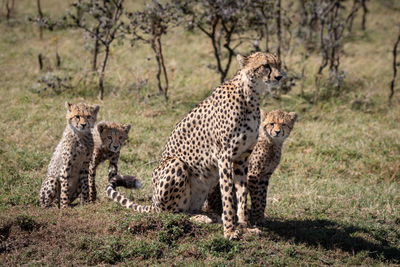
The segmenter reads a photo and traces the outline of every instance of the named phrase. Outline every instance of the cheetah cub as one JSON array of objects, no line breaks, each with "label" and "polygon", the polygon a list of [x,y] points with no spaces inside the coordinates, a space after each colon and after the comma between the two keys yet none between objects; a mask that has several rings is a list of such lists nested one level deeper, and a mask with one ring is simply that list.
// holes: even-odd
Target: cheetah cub
[{"label": "cheetah cub", "polygon": [[280,162],[282,146],[287,137],[289,136],[297,118],[297,114],[293,112],[287,113],[283,111],[279,110],[272,111],[267,114],[261,110],[261,122],[259,132],[259,137],[256,145],[249,159],[248,179],[248,189],[250,194],[251,200],[250,220],[257,225],[262,225],[264,221],[264,214],[266,203],[267,190],[270,177]]},{"label": "cheetah cub", "polygon": [[96,201],[96,188],[95,183],[96,169],[99,164],[109,159],[109,169],[108,179],[110,183],[111,179],[117,186],[123,186],[127,188],[140,188],[140,182],[132,176],[123,176],[117,175],[118,169],[117,163],[119,159],[121,147],[128,138],[128,134],[132,125],[126,124],[122,124],[114,122],[100,122],[92,130],[94,141],[94,150],[91,162],[89,168],[89,201]]},{"label": "cheetah cub", "polygon": [[99,110],[99,106],[92,106],[84,103],[72,104],[66,102],[67,114],[67,125],[64,131],[62,138],[57,146],[49,164],[46,179],[43,181],[39,195],[41,207],[50,207],[56,200],[58,207],[65,208],[81,194],[81,203],[87,202],[89,197],[88,182],[89,164],[92,156],[94,145],[93,138],[91,130],[95,124],[97,115]]}]

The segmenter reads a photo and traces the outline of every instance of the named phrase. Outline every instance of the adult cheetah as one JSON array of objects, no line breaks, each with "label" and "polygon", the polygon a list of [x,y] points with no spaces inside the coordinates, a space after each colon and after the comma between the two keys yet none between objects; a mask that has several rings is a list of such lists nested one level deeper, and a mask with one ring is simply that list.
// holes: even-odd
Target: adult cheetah
[{"label": "adult cheetah", "polygon": [[240,68],[235,76],[218,87],[204,100],[194,108],[177,124],[169,137],[162,154],[158,166],[154,169],[152,181],[153,189],[152,204],[147,206],[134,203],[118,193],[111,184],[105,189],[108,197],[126,207],[139,212],[158,212],[163,211],[195,213],[200,210],[210,190],[219,182],[222,196],[223,208],[223,214],[222,219],[225,237],[231,239],[239,239],[240,229],[247,230],[247,169],[248,157],[257,139],[260,119],[259,103],[261,94],[270,83],[278,83],[282,76],[280,69],[280,62],[277,56],[267,53],[258,52],[246,57],[238,55],[238,60]]},{"label": "adult cheetah", "polygon": [[88,175],[89,163],[91,159],[94,145],[91,131],[96,121],[97,114],[99,110],[99,106],[91,106],[84,103],[72,104],[66,102],[67,114],[67,125],[64,131],[62,138],[57,146],[49,164],[46,178],[42,184],[39,196],[41,207],[49,207],[56,200],[59,207],[65,208],[81,194],[81,202],[84,203],[88,201],[89,194],[88,185]]}]

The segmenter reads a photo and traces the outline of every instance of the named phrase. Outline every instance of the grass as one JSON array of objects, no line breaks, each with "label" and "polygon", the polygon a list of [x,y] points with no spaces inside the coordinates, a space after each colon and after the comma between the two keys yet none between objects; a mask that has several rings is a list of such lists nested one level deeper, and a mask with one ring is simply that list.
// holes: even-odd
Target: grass
[{"label": "grass", "polygon": [[[134,214],[107,200],[103,192],[107,178],[107,164],[100,165],[97,177],[99,199],[97,203],[61,211],[57,209],[41,210],[38,201],[38,193],[51,156],[65,125],[64,101],[97,103],[101,105],[99,119],[132,123],[129,141],[122,151],[119,166],[121,173],[137,175],[144,187],[137,191],[121,191],[139,203],[151,203],[151,174],[167,138],[174,126],[187,112],[208,95],[219,82],[219,75],[206,66],[214,62],[209,41],[196,33],[189,33],[174,28],[164,40],[166,61],[171,83],[170,102],[166,105],[161,98],[146,98],[147,94],[157,92],[154,74],[156,68],[151,50],[147,47],[139,45],[132,48],[127,44],[113,47],[106,75],[106,96],[103,102],[97,101],[96,78],[85,74],[90,67],[90,53],[85,48],[81,33],[73,30],[45,32],[43,40],[39,40],[37,27],[27,23],[25,17],[36,12],[34,1],[17,1],[17,12],[9,26],[2,17],[0,24],[2,35],[0,42],[0,207],[0,265],[155,265],[225,266],[262,265],[285,266],[290,265],[383,266],[400,264],[400,104],[397,89],[392,106],[387,103],[391,73],[391,46],[397,33],[393,24],[398,17],[399,10],[371,1],[366,33],[359,30],[359,17],[355,22],[355,35],[346,42],[342,66],[347,76],[341,97],[327,97],[312,105],[306,100],[314,94],[313,80],[320,59],[312,55],[306,62],[305,98],[300,96],[300,83],[288,94],[278,99],[263,97],[262,106],[266,111],[279,108],[299,113],[299,120],[284,148],[282,162],[272,177],[269,189],[266,214],[269,222],[261,237],[245,237],[240,241],[228,241],[222,238],[222,225],[192,224],[185,215],[157,214]],[[46,73],[38,70],[37,53],[45,55],[48,69],[54,73],[70,76],[75,89],[59,93],[48,90],[37,93],[37,78]],[[68,3],[52,0],[42,4],[48,14],[60,14]],[[295,70],[300,70],[298,53],[294,52],[284,57]],[[63,68],[54,72],[56,41]]]}]

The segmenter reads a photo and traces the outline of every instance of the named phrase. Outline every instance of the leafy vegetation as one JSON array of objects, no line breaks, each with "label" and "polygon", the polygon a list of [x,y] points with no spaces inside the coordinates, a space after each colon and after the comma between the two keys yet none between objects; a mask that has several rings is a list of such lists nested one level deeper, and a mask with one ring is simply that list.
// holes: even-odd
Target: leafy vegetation
[{"label": "leafy vegetation", "polygon": [[[392,27],[398,18],[400,7],[396,1],[367,1],[368,11],[365,30],[362,29],[362,13],[356,13],[350,35],[343,36],[340,69],[347,72],[338,94],[330,86],[321,85],[317,101],[313,101],[316,92],[315,78],[321,59],[318,52],[309,52],[301,45],[292,44],[288,50],[286,44],[287,30],[282,26],[282,57],[288,67],[301,77],[292,90],[278,98],[263,97],[262,106],[265,110],[282,109],[299,113],[299,120],[284,148],[281,164],[271,178],[268,194],[266,216],[269,222],[262,230],[262,237],[245,237],[240,241],[227,241],[222,238],[222,226],[218,224],[209,225],[192,223],[185,214],[134,214],[107,200],[102,190],[107,182],[107,165],[100,165],[97,175],[99,198],[97,203],[64,210],[39,208],[38,193],[52,153],[65,127],[64,101],[96,103],[101,105],[99,119],[133,124],[129,140],[122,150],[119,169],[122,174],[131,174],[140,178],[144,188],[136,191],[121,190],[125,194],[139,203],[151,203],[151,175],[164,144],[174,125],[220,83],[220,75],[211,65],[215,61],[212,43],[198,30],[188,31],[181,26],[170,28],[163,39],[163,53],[169,80],[169,99],[167,104],[162,98],[152,97],[159,90],[155,76],[158,67],[152,59],[154,52],[146,43],[111,44],[104,89],[104,101],[98,100],[97,77],[92,74],[93,38],[89,47],[77,28],[56,27],[51,31],[43,31],[43,40],[39,38],[39,28],[25,19],[37,15],[36,1],[17,0],[8,21],[5,10],[1,12],[0,69],[0,189],[0,262],[5,265],[58,265],[62,262],[74,265],[207,265],[216,266],[273,265],[322,265],[347,266],[362,265],[387,266],[400,264],[400,101],[395,93],[390,107],[387,102],[393,67],[392,49],[398,35],[398,28]],[[67,90],[36,90],[38,77],[48,74],[52,77],[71,77],[61,81],[72,86]],[[50,0],[40,2],[44,17],[61,18],[72,2]],[[270,22],[269,50],[275,51],[277,44],[275,17]],[[125,1],[126,10],[141,11],[145,3]],[[237,49],[237,53],[248,54],[254,47],[252,43],[245,42]],[[286,22],[287,1],[282,1],[282,22]],[[54,69],[56,61],[56,50],[63,60],[59,68]],[[230,78],[238,67],[235,61],[226,76]],[[38,53],[43,55],[43,70],[38,69]],[[354,2],[348,1],[343,3],[349,13]]]}]

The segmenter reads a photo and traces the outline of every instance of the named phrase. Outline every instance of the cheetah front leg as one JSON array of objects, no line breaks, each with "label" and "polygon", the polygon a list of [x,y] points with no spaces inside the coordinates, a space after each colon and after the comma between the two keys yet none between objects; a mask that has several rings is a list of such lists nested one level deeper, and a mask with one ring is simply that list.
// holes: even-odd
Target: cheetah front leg
[{"label": "cheetah front leg", "polygon": [[117,175],[118,171],[118,166],[119,152],[118,153],[114,153],[116,154],[112,156],[109,161],[108,174],[108,180],[110,181],[113,177]]},{"label": "cheetah front leg", "polygon": [[79,178],[80,182],[81,200],[81,204],[84,204],[88,202],[89,198],[89,187],[88,183],[89,165],[90,164],[89,160],[85,161],[84,161],[82,165],[82,169],[80,171],[80,176]]},{"label": "cheetah front leg", "polygon": [[235,240],[239,239],[239,231],[235,227],[235,209],[234,205],[233,178],[233,164],[230,156],[222,156],[218,163],[219,172],[220,180],[220,186],[223,208],[222,220],[223,224],[224,232],[224,237],[231,240]]},{"label": "cheetah front leg", "polygon": [[249,189],[251,201],[250,219],[252,223],[256,225],[261,226],[265,224],[265,220],[264,215],[266,205],[266,201],[268,186],[271,173],[268,173],[264,175],[249,175],[248,178]]},{"label": "cheetah front leg", "polygon": [[89,201],[91,202],[96,202],[97,192],[95,184],[96,170],[98,163],[95,159],[95,156],[93,156],[93,158],[89,165],[88,185],[89,187]]},{"label": "cheetah front leg", "polygon": [[59,208],[63,209],[68,207],[70,203],[70,201],[68,189],[68,183],[71,178],[71,166],[73,166],[72,156],[70,150],[65,150],[62,155],[63,163],[64,163],[60,171],[60,178],[59,176],[60,184],[60,191]]},{"label": "cheetah front leg", "polygon": [[260,235],[261,231],[256,227],[252,228],[249,227],[248,219],[247,198],[248,193],[247,174],[248,166],[247,157],[242,160],[238,161],[234,163],[234,181],[236,193],[237,203],[238,209],[237,207],[238,224],[241,229],[244,233],[255,235]]},{"label": "cheetah front leg", "polygon": [[238,223],[241,228],[247,228],[248,219],[247,212],[247,196],[248,192],[247,185],[247,160],[246,160],[240,164],[236,162],[234,164],[234,183],[236,192],[237,206],[237,211]]}]

